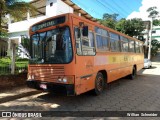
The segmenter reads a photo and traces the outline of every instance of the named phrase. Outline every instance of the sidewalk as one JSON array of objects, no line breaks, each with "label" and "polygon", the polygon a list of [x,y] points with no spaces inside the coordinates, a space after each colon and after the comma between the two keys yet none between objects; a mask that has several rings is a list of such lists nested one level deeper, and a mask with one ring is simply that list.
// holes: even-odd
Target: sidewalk
[{"label": "sidewalk", "polygon": [[0,91],[0,104],[5,102],[12,101],[12,100],[28,96],[40,93],[42,92],[34,89],[28,88],[28,87],[24,85],[25,86],[18,87],[3,91]]}]

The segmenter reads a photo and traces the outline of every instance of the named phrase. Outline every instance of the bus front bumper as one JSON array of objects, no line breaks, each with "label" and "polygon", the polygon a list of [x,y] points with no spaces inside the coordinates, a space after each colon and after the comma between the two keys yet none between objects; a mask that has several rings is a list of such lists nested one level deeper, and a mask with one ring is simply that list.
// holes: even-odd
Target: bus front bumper
[{"label": "bus front bumper", "polygon": [[74,86],[74,84],[64,84],[56,83],[48,82],[44,82],[36,80],[27,80],[26,82],[28,87],[33,88],[38,90],[42,90],[51,92],[56,93],[65,94],[69,96],[75,95]]}]

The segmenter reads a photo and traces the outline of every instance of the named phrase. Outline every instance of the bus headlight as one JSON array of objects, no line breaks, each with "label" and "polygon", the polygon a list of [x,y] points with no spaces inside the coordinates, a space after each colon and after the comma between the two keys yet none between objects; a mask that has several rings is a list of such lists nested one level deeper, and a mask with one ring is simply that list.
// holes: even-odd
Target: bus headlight
[{"label": "bus headlight", "polygon": [[32,80],[35,79],[35,76],[30,74],[28,74],[27,77],[28,80]]},{"label": "bus headlight", "polygon": [[67,83],[67,78],[63,78],[63,82],[66,83]]},{"label": "bus headlight", "polygon": [[32,75],[31,78],[34,79],[34,75]]},{"label": "bus headlight", "polygon": [[69,84],[73,84],[74,82],[74,76],[67,76],[63,77],[59,77],[57,81],[61,83]]},{"label": "bus headlight", "polygon": [[58,82],[62,82],[62,79],[60,78],[58,78]]},{"label": "bus headlight", "polygon": [[28,74],[28,75],[27,79],[30,80],[31,80],[31,75]]}]

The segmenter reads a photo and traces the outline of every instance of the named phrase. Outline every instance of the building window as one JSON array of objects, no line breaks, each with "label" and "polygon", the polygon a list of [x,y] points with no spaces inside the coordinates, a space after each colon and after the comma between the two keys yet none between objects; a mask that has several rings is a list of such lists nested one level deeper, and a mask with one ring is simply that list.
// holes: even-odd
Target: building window
[{"label": "building window", "polygon": [[51,8],[53,6],[53,2],[51,2],[50,5]]}]

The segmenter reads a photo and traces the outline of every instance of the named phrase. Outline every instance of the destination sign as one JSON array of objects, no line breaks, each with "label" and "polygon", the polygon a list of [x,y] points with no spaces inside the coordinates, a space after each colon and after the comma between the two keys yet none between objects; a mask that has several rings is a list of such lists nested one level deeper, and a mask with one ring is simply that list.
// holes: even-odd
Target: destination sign
[{"label": "destination sign", "polygon": [[41,29],[53,26],[64,23],[65,21],[65,16],[61,16],[63,17],[56,18],[49,20],[46,21],[35,25],[32,27],[32,31],[34,32]]}]

